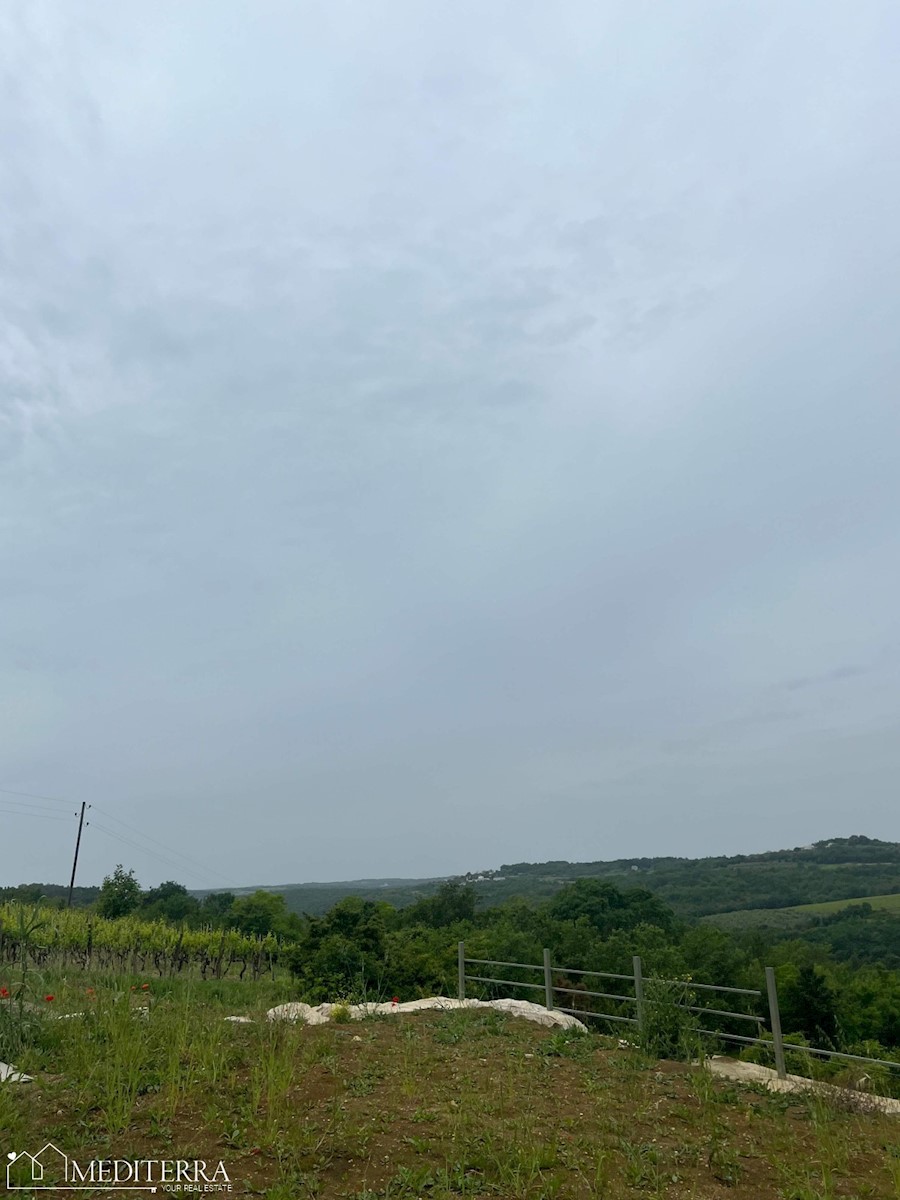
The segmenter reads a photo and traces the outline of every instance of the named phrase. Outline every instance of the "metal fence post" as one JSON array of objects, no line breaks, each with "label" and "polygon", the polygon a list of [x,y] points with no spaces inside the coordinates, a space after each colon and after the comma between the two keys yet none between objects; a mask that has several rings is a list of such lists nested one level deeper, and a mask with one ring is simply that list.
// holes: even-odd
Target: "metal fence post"
[{"label": "metal fence post", "polygon": [[771,1027],[773,1038],[775,1060],[777,1074],[780,1079],[786,1078],[786,1071],[783,1040],[774,969],[768,965],[765,970]]},{"label": "metal fence post", "polygon": [[554,995],[553,988],[550,950],[544,947],[543,954],[544,980],[545,992],[545,1000],[546,1008],[551,1011],[555,1008],[554,1001]]},{"label": "metal fence post", "polygon": [[643,982],[641,957],[638,954],[633,957],[633,967],[634,983],[636,1003],[636,1013],[639,1031],[643,1032],[645,1016]]},{"label": "metal fence post", "polygon": [[466,998],[465,958],[465,945],[464,941],[459,941],[458,946],[458,999],[463,1002]]}]

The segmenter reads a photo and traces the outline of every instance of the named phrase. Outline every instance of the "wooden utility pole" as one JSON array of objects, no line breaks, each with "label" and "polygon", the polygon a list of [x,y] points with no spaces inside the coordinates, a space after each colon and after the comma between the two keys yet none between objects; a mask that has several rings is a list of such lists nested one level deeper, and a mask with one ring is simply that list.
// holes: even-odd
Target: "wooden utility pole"
[{"label": "wooden utility pole", "polygon": [[75,848],[73,864],[68,894],[67,904],[67,908],[71,907],[81,838],[86,808],[86,802],[82,802]]}]

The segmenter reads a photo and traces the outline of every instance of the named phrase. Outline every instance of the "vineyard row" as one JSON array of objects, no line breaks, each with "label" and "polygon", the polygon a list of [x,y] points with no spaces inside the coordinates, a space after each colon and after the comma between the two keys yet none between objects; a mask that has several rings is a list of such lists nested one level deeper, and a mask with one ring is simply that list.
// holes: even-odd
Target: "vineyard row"
[{"label": "vineyard row", "polygon": [[182,929],[161,920],[148,921],[133,917],[106,919],[83,910],[29,909],[13,902],[0,904],[0,963],[13,964],[27,960],[35,966],[74,967],[137,973],[152,972],[164,976],[196,971],[204,978],[248,977],[256,979],[273,972],[283,948],[281,940],[273,934],[258,936],[231,929]]}]

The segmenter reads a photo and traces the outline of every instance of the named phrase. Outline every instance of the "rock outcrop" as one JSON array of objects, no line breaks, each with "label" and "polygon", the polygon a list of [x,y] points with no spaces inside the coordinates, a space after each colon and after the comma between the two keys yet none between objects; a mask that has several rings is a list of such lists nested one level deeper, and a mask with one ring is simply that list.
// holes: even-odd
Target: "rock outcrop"
[{"label": "rock outcrop", "polygon": [[346,1005],[326,1003],[314,1006],[301,1002],[289,1002],[270,1009],[267,1014],[269,1020],[302,1021],[310,1026],[327,1023],[333,1019],[334,1010],[349,1014],[350,1019],[359,1020],[374,1016],[384,1016],[428,1010],[490,1009],[526,1019],[547,1027],[587,1029],[582,1022],[570,1014],[555,1010],[524,1000],[504,999],[485,1001],[474,999],[460,999],[438,996],[400,1003],[389,1003]]}]

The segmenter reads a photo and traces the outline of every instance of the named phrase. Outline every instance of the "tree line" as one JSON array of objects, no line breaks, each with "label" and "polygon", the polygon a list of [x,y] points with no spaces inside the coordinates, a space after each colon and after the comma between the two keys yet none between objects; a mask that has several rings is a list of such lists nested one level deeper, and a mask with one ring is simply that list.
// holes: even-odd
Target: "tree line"
[{"label": "tree line", "polygon": [[[196,897],[174,880],[143,890],[133,874],[119,865],[98,891],[90,910],[105,922],[125,918],[146,923],[159,922],[186,930],[227,931],[252,941],[265,939],[265,952],[256,968],[289,970],[306,1000],[412,998],[425,994],[456,993],[456,943],[465,940],[470,957],[539,964],[547,946],[555,962],[573,970],[630,974],[632,954],[641,954],[648,975],[735,987],[760,988],[765,964],[776,967],[785,1031],[812,1043],[869,1054],[900,1048],[900,918],[862,905],[819,918],[802,932],[750,929],[725,930],[679,916],[660,896],[643,887],[624,888],[607,879],[581,877],[538,902],[517,898],[487,908],[479,907],[475,887],[449,880],[434,893],[402,908],[356,896],[345,897],[321,916],[291,913],[282,894],[261,890],[241,897],[227,891]],[[574,974],[555,982],[573,988],[573,1006],[590,1009],[586,985]]]}]

